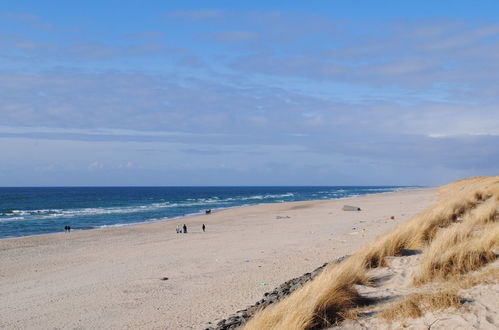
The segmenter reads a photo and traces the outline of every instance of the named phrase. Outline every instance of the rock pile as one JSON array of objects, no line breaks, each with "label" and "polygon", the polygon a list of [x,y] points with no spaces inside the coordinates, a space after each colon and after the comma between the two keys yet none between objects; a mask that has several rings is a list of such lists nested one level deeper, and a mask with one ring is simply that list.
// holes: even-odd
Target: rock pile
[{"label": "rock pile", "polygon": [[249,306],[245,309],[239,311],[225,319],[217,322],[215,326],[211,326],[205,329],[208,330],[226,330],[235,329],[243,324],[258,311],[263,309],[272,304],[281,300],[303,285],[317,276],[329,264],[336,264],[347,258],[347,256],[343,256],[329,263],[326,263],[316,269],[310,273],[306,273],[300,277],[294,278],[280,285],[273,290],[264,294],[263,298],[253,305]]}]

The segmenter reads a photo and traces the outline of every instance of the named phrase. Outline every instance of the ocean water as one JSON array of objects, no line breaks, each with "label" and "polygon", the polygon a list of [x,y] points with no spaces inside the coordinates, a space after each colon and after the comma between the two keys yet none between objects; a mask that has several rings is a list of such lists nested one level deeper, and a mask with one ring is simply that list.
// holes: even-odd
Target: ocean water
[{"label": "ocean water", "polygon": [[326,187],[319,187],[62,187],[30,188],[0,188],[0,238],[14,237],[63,232],[66,225],[70,225],[74,231],[109,226],[119,226],[152,221],[173,219],[190,215],[203,214],[206,209],[217,210],[227,208],[265,203],[329,199],[341,198],[383,192],[388,192],[411,187],[381,186],[364,186]]}]

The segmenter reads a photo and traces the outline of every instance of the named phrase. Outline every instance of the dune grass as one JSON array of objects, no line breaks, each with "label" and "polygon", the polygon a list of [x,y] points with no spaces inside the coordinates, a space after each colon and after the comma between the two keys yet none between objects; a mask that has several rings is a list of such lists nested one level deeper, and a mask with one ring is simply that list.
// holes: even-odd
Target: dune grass
[{"label": "dune grass", "polygon": [[[493,268],[477,274],[469,275],[469,273],[497,260],[497,256],[493,249],[499,245],[499,226],[498,222],[499,202],[496,187],[493,183],[498,181],[485,178],[480,178],[471,184],[474,190],[468,188],[468,198],[465,203],[471,205],[476,201],[474,207],[469,207],[462,210],[460,221],[455,221],[449,226],[439,226],[433,238],[422,254],[419,272],[413,277],[413,283],[418,286],[431,282],[442,281],[441,287],[437,291],[411,294],[394,303],[390,304],[380,313],[381,317],[390,320],[408,317],[421,317],[425,311],[442,309],[459,306],[460,299],[458,293],[460,289],[482,284],[499,281],[499,269]],[[467,181],[461,181],[447,186],[440,190],[440,194],[448,194],[458,189],[463,196],[461,184]],[[481,186],[475,183],[480,182]]]},{"label": "dune grass", "polygon": [[[491,178],[485,177],[465,179],[440,188],[437,192],[439,197],[439,202],[420,213],[408,221],[399,225],[391,231],[360,250],[357,254],[364,256],[364,264],[366,268],[386,266],[385,257],[390,256],[398,256],[403,249],[421,249],[430,244],[440,229],[447,227],[455,223],[467,212],[483,202],[487,199],[499,200],[499,180],[495,177]],[[496,193],[495,199],[491,197]]]},{"label": "dune grass", "polygon": [[466,289],[474,286],[481,285],[486,285],[499,283],[499,267],[492,265],[484,268],[476,272],[465,274],[458,275],[454,277],[450,285],[454,285],[461,289]]},{"label": "dune grass", "polygon": [[426,311],[432,310],[440,310],[448,308],[455,308],[459,307],[461,303],[461,299],[456,288],[443,288],[445,289],[440,289],[433,292],[415,293],[410,294],[391,304],[380,313],[379,316],[385,319],[390,320],[421,317]]},{"label": "dune grass", "polygon": [[343,313],[365,301],[354,288],[354,284],[363,283],[368,281],[362,268],[356,260],[349,258],[339,264],[326,267],[322,273],[276,305],[268,307],[254,317],[246,324],[245,329],[312,329],[324,327],[343,319]]},{"label": "dune grass", "polygon": [[470,210],[462,217],[462,221],[451,226],[440,230],[437,234],[434,239],[422,255],[420,269],[413,280],[414,284],[419,285],[436,280],[445,280],[457,274],[463,274],[477,269],[497,259],[493,249],[499,245],[499,201],[492,196],[488,196],[488,199],[474,209]]},{"label": "dune grass", "polygon": [[477,230],[474,226],[464,225],[448,230],[442,231],[438,238],[423,255],[419,272],[413,279],[414,284],[418,285],[437,280],[446,280],[457,274],[463,274],[478,269],[491,262],[495,261],[497,257],[493,250],[493,248],[499,245],[499,226],[495,224],[490,224],[482,226]]},{"label": "dune grass", "polygon": [[[447,280],[477,269],[497,259],[493,249],[499,245],[499,226],[497,220],[497,210],[499,206],[499,177],[476,177],[457,181],[437,189],[438,203],[427,209],[366,246],[341,263],[327,267],[319,276],[278,303],[259,312],[243,327],[247,330],[258,329],[319,329],[341,321],[357,307],[366,301],[355,289],[354,284],[370,282],[365,273],[371,268],[386,266],[385,257],[400,255],[404,249],[423,249],[420,271],[413,280],[418,285],[436,280]],[[396,302],[383,312],[382,316],[388,319],[420,316],[427,309],[439,309],[458,306],[460,301],[456,286],[443,286],[439,290],[429,293],[414,293]]]},{"label": "dune grass", "polygon": [[485,268],[478,272],[457,275],[452,278],[452,281],[440,283],[438,288],[430,287],[430,291],[413,293],[403,297],[385,306],[379,314],[380,317],[390,321],[400,319],[421,317],[425,312],[430,311],[441,310],[449,308],[460,308],[462,300],[459,294],[459,290],[469,288],[478,285],[485,285],[499,283],[499,268],[493,267],[491,268]]}]

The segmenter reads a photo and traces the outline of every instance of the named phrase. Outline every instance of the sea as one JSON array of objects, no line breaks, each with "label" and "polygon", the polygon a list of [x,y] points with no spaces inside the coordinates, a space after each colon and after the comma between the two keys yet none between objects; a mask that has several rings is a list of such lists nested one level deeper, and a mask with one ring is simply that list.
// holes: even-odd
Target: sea
[{"label": "sea", "polygon": [[176,219],[183,217],[202,214],[209,209],[213,212],[224,209],[258,204],[297,201],[334,199],[378,193],[389,192],[415,187],[387,186],[329,186],[307,187],[302,186],[256,187],[250,187],[31,187],[0,187],[0,238],[7,238],[64,232],[64,227],[68,225],[74,230],[84,230],[103,227],[120,226],[156,221]]}]

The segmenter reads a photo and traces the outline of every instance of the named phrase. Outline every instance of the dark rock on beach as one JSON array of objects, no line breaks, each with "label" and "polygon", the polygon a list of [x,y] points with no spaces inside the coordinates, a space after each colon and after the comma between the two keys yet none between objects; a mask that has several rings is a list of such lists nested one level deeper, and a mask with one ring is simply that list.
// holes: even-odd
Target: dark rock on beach
[{"label": "dark rock on beach", "polygon": [[[277,302],[289,295],[294,291],[302,286],[307,282],[311,280],[321,273],[324,268],[329,264],[335,264],[341,262],[349,256],[343,256],[329,263],[326,263],[311,272],[306,273],[300,277],[294,278],[280,285],[271,291],[264,293],[263,298],[255,303],[254,305],[249,306],[245,309],[239,311],[225,319],[218,321],[214,327],[211,326],[206,328],[206,330],[226,330],[235,329],[241,326],[258,311],[262,310],[268,306]],[[207,323],[211,325],[211,322]]]}]

